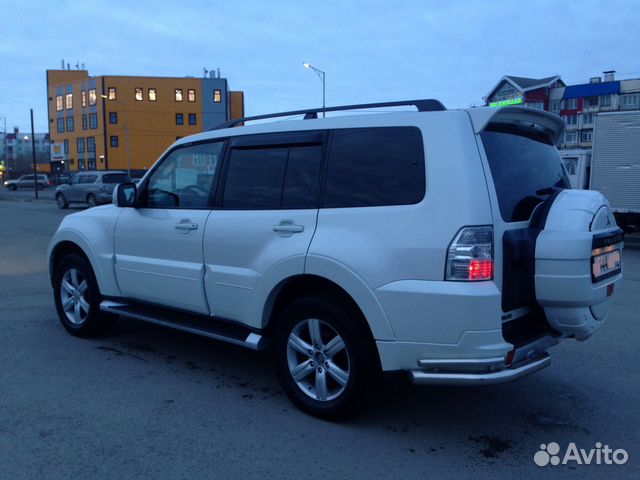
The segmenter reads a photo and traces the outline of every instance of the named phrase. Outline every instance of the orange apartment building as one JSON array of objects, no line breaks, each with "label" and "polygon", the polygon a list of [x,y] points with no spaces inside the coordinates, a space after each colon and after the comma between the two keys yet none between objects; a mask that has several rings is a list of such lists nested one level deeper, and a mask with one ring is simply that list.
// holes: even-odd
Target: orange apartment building
[{"label": "orange apartment building", "polygon": [[229,91],[227,80],[212,72],[210,77],[201,78],[187,77],[89,76],[88,70],[47,70],[48,114],[52,157],[51,172],[74,172],[84,170],[129,170],[134,177],[143,174],[176,139],[207,130],[226,121],[244,116],[244,93]]}]

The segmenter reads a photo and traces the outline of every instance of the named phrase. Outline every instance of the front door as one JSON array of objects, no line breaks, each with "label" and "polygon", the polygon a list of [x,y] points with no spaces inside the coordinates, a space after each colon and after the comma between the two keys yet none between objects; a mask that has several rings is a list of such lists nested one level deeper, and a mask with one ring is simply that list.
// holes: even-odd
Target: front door
[{"label": "front door", "polygon": [[223,151],[224,141],[190,144],[174,149],[160,161],[138,192],[138,208],[124,208],[117,222],[115,234],[116,274],[122,295],[127,298],[204,314],[209,313],[203,282],[204,271],[202,246],[204,233],[219,170],[219,158]]}]

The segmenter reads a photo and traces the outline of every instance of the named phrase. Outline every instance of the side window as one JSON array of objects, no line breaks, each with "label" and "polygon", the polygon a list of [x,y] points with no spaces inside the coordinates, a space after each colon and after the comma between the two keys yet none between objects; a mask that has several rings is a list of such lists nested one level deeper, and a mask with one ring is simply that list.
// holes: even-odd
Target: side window
[{"label": "side window", "polygon": [[82,183],[90,184],[94,184],[98,177],[97,175],[85,175],[83,180]]},{"label": "side window", "polygon": [[203,208],[209,206],[209,199],[215,185],[224,144],[223,140],[209,143],[188,146],[176,149],[170,153],[150,176],[146,189],[141,195],[141,205],[148,207],[173,208]]},{"label": "side window", "polygon": [[341,129],[333,131],[330,147],[327,171],[324,204],[325,208],[377,206],[414,204],[421,201],[425,193],[425,167],[422,135],[419,129],[414,127],[383,127],[379,128]]},{"label": "side window", "polygon": [[232,149],[230,158],[223,198],[223,209],[288,209],[317,208],[317,197],[322,150],[320,145],[264,147],[263,148],[241,149]]},{"label": "side window", "polygon": [[80,183],[80,179],[81,175],[77,175],[77,173],[73,178],[71,182],[71,184],[75,185]]}]

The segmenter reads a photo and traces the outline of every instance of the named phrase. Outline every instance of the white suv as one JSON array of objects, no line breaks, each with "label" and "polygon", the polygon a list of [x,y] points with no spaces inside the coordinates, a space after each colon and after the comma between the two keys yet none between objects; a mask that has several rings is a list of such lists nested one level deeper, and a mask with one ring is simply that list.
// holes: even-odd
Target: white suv
[{"label": "white suv", "polygon": [[432,100],[328,108],[323,111],[414,105],[418,111],[317,118],[318,110],[273,115],[305,114],[305,119],[229,128],[245,119],[176,141],[137,185],[124,183],[115,188],[113,204],[66,216],[50,243],[49,256],[55,303],[63,326],[75,336],[100,334],[119,315],[179,329],[255,349],[271,346],[281,387],[300,409],[323,418],[341,417],[362,399],[383,371],[403,371],[416,384],[491,384],[519,378],[549,365],[548,349],[564,338],[586,339],[608,316],[615,283],[622,278],[622,234],[603,195],[593,191],[572,190],[555,146],[564,128],[561,118],[545,112],[519,107],[448,110]]}]

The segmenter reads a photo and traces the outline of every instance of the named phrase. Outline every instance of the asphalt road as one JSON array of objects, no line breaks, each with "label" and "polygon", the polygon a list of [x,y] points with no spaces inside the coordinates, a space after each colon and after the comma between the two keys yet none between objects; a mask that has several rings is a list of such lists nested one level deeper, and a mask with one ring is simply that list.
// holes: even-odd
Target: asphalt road
[{"label": "asphalt road", "polygon": [[[88,341],[69,336],[57,322],[45,258],[48,241],[66,212],[58,210],[52,201],[15,202],[0,198],[0,479],[107,478],[225,479],[230,478],[478,478],[637,478],[640,452],[640,348],[640,249],[624,250],[625,280],[616,293],[614,310],[607,324],[586,342],[567,341],[552,350],[553,362],[550,368],[512,384],[478,388],[447,388],[413,387],[401,381],[390,382],[372,407],[348,422],[335,425],[300,414],[284,397],[270,368],[270,355],[123,319],[116,330],[107,337]],[[549,441],[591,450],[597,442],[628,451],[629,459],[625,465],[535,466],[532,456]]]}]

